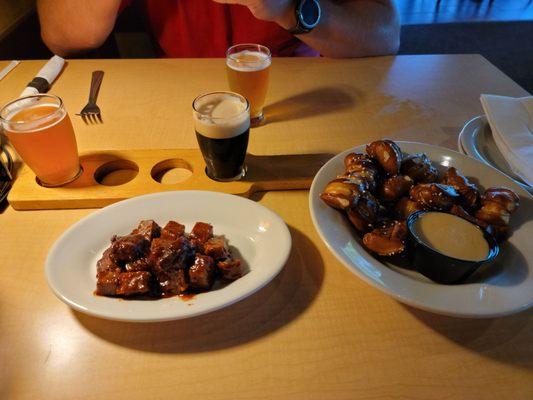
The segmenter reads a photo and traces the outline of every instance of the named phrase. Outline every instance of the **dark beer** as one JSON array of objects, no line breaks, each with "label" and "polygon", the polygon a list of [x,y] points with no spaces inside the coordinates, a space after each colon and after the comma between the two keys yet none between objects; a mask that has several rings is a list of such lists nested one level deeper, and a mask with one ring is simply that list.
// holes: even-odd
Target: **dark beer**
[{"label": "dark beer", "polygon": [[206,164],[206,172],[209,177],[216,180],[227,181],[240,179],[245,173],[244,163],[245,159],[249,136],[250,121],[248,101],[242,96],[232,92],[216,92],[200,96],[193,103],[193,112],[196,134],[200,149]]}]

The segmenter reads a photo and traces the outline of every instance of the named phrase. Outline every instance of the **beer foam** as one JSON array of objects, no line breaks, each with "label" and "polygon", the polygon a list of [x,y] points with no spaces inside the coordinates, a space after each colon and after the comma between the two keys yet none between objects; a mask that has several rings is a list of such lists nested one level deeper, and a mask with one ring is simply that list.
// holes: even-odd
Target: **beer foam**
[{"label": "beer foam", "polygon": [[[23,99],[15,105],[15,104],[5,109],[8,113],[4,119],[10,122],[3,124],[5,129],[14,132],[32,133],[44,130],[54,126],[63,120],[66,115],[66,111],[62,108],[59,113],[57,113],[58,105],[53,103],[40,103],[35,105],[31,105],[32,99]],[[31,113],[31,110],[46,107],[54,108],[57,109],[44,116],[38,113]],[[15,117],[24,111],[28,116],[22,121],[16,121]],[[51,120],[53,123],[48,124]],[[30,105],[29,107],[25,106]]]},{"label": "beer foam", "polygon": [[227,66],[237,71],[245,72],[249,72],[262,70],[268,68],[271,64],[271,59],[267,54],[257,51],[244,50],[238,53],[234,53],[227,57],[226,62]]},{"label": "beer foam", "polygon": [[196,132],[206,137],[217,139],[222,139],[234,137],[240,135],[250,127],[250,118],[246,103],[242,101],[236,96],[229,93],[216,93],[197,99],[194,104],[195,108],[193,114]]}]

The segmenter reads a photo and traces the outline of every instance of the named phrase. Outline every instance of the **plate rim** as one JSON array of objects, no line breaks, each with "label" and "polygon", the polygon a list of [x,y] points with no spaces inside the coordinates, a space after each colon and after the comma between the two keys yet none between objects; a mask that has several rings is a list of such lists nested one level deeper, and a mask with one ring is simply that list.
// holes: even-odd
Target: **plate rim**
[{"label": "plate rim", "polygon": [[[418,301],[403,296],[395,291],[380,283],[363,273],[358,265],[349,265],[332,246],[326,238],[324,233],[319,225],[314,212],[314,199],[312,195],[318,184],[317,177],[331,164],[333,164],[335,159],[339,158],[344,154],[362,149],[367,145],[362,144],[343,150],[328,160],[320,169],[315,176],[309,190],[309,197],[308,201],[311,218],[314,226],[322,241],[328,249],[342,265],[355,275],[370,285],[395,299],[396,300],[418,309],[446,316],[464,318],[491,318],[502,317],[525,311],[533,306],[533,299],[526,304],[511,309],[494,312],[469,312],[451,311],[447,309],[428,306]],[[404,145],[420,145],[455,153],[462,157],[467,157],[495,171],[503,177],[508,179],[512,179],[497,169],[472,157],[462,154],[455,150],[436,145],[419,142],[394,140],[401,147]],[[532,195],[518,184],[521,190],[521,194],[533,199]],[[394,272],[406,279],[412,279],[395,271]],[[381,264],[385,268],[389,268],[384,264],[374,258],[375,261]],[[421,285],[425,282],[419,282]],[[511,182],[516,185],[515,181]],[[363,256],[358,252],[361,257]]]},{"label": "plate rim", "polygon": [[473,117],[464,124],[458,136],[458,148],[463,149],[466,155],[494,168],[518,185],[527,191],[533,190],[523,181],[519,180],[498,168],[497,166],[493,164],[475,147],[470,146],[466,139],[467,133],[476,128],[482,127],[484,125],[488,125],[490,130],[490,125],[489,125],[485,114],[480,114],[480,115]]},{"label": "plate rim", "polygon": [[[256,293],[270,283],[285,267],[292,249],[292,236],[286,223],[276,212],[265,206],[250,199],[235,195],[219,192],[203,190],[176,190],[146,194],[133,197],[116,202],[92,212],[69,226],[55,241],[48,251],[45,261],[45,278],[48,286],[54,295],[69,307],[82,313],[103,319],[116,321],[136,323],[150,323],[180,320],[195,317],[213,312],[230,306]],[[97,312],[80,304],[66,296],[52,284],[51,277],[53,256],[59,251],[62,243],[74,231],[95,215],[120,207],[128,203],[140,201],[147,198],[172,196],[178,194],[189,194],[193,195],[198,193],[228,198],[239,201],[250,202],[268,213],[273,219],[277,221],[287,240],[282,240],[286,245],[280,253],[279,266],[273,270],[271,274],[252,289],[244,292],[228,300],[211,307],[187,314],[164,317],[149,318],[123,317],[104,312]],[[178,296],[171,296],[168,300],[175,300]],[[118,297],[116,301],[122,301]]]}]

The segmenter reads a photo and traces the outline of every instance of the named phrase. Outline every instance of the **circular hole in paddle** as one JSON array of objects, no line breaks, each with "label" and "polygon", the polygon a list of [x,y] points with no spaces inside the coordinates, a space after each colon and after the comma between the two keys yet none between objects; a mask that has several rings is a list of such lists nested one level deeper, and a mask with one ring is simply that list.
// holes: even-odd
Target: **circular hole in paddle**
[{"label": "circular hole in paddle", "polygon": [[130,160],[119,160],[115,160],[104,164],[97,168],[94,174],[94,179],[100,184],[108,186],[119,186],[131,181],[137,176],[139,169],[137,164],[131,161]]},{"label": "circular hole in paddle", "polygon": [[184,160],[175,158],[177,159],[169,159],[159,162],[152,168],[151,173],[152,178],[159,183],[164,184],[174,184],[185,181],[191,177],[193,172],[192,166]]}]

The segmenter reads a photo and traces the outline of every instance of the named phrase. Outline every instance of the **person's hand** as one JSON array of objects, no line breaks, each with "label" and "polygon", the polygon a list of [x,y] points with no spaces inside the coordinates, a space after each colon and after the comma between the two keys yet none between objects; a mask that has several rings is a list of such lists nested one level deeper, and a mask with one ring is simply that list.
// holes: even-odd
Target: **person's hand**
[{"label": "person's hand", "polygon": [[236,4],[246,6],[257,19],[275,22],[285,28],[289,28],[295,23],[294,16],[293,0],[212,0],[218,3],[227,4]]}]

